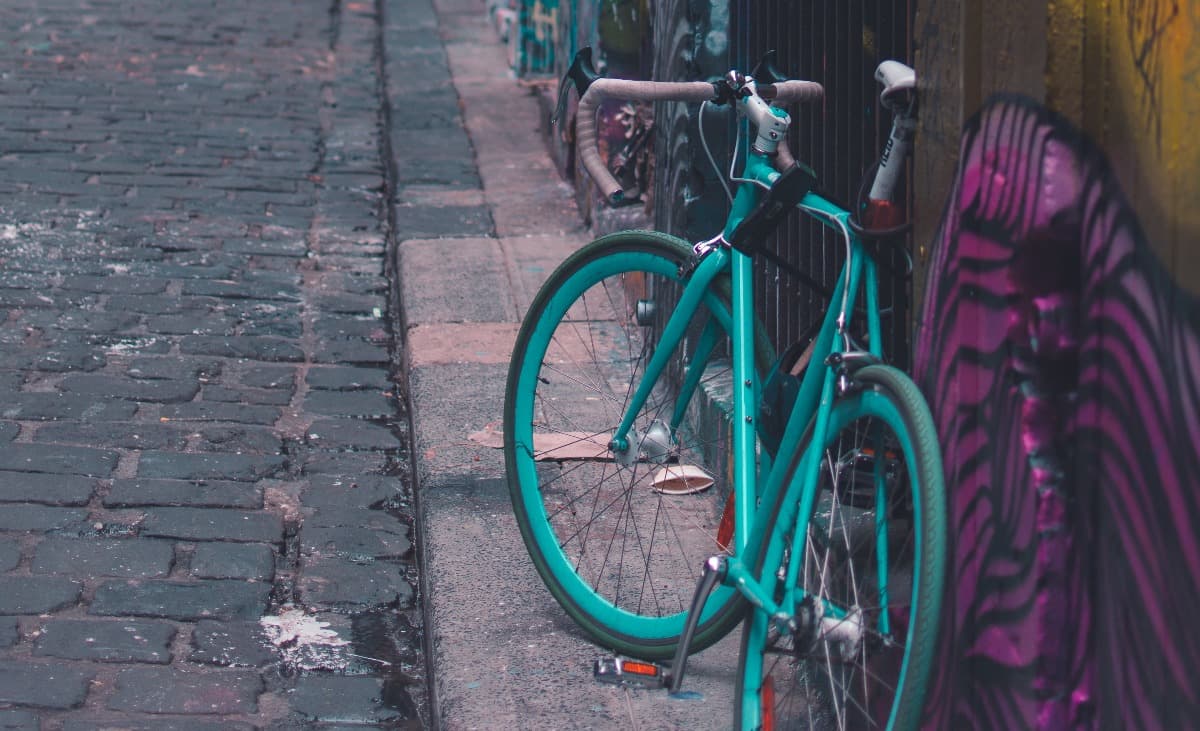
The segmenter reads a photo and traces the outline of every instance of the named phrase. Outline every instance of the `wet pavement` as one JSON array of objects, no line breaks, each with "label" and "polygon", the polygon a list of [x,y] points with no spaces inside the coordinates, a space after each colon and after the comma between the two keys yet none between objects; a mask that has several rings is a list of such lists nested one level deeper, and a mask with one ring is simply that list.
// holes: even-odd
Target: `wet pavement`
[{"label": "wet pavement", "polygon": [[[264,0],[160,3],[143,0],[9,0],[0,14],[0,729],[152,729],[417,728],[429,725],[405,399],[389,251],[394,241],[396,176],[389,130],[429,124],[403,96],[426,93],[391,79],[421,77],[431,57],[409,41],[410,28],[432,15],[428,3]],[[437,109],[457,114],[452,91]]]}]

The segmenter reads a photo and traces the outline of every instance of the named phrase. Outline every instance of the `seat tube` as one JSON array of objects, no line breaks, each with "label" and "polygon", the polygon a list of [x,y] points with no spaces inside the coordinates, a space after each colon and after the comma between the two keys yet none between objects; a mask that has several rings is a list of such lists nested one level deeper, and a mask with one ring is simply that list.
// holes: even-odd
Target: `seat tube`
[{"label": "seat tube", "polygon": [[732,249],[732,285],[733,349],[734,411],[732,427],[733,455],[733,484],[735,515],[735,535],[736,555],[742,555],[749,535],[755,510],[757,469],[756,462],[756,424],[759,387],[755,364],[754,341],[753,261],[751,257]]},{"label": "seat tube", "polygon": [[[734,517],[734,545],[738,556],[743,555],[753,521],[757,499],[756,419],[760,388],[755,367],[754,330],[753,258],[731,247],[732,264],[731,268],[734,405],[732,429]],[[762,198],[762,190],[754,184],[744,182],[737,191],[724,231],[724,239],[729,240],[733,232],[752,211]],[[773,184],[780,176],[764,153],[752,149],[748,151],[743,175],[748,179],[758,180],[765,184]]]},{"label": "seat tube", "polygon": [[[882,328],[879,307],[877,265],[871,257],[864,255],[860,256],[863,260],[863,283],[868,330],[869,350],[875,356],[882,357]],[[861,244],[857,244],[858,250],[861,251]]]}]

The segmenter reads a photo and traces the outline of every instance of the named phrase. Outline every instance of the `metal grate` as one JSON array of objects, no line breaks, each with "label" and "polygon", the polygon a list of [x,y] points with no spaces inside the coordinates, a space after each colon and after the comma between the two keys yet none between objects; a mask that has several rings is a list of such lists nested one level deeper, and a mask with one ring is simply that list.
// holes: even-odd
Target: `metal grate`
[{"label": "metal grate", "polygon": [[[792,144],[798,158],[816,169],[823,189],[842,204],[855,200],[864,169],[873,163],[887,136],[890,119],[880,108],[873,73],[879,62],[892,57],[908,62],[913,0],[730,0],[730,59],[733,66],[750,70],[767,50],[776,49],[779,69],[789,76],[822,82],[827,92],[823,104],[793,110]],[[825,308],[824,300],[788,275],[771,267],[760,267],[757,305],[773,341],[782,348],[800,336]],[[818,224],[804,223],[795,215],[776,235],[772,244],[778,254],[831,286],[844,255],[842,243]],[[884,351],[893,362],[908,365],[906,283],[886,273],[904,271],[902,255],[885,249],[881,255],[881,307],[894,310],[886,326],[890,335]]]}]

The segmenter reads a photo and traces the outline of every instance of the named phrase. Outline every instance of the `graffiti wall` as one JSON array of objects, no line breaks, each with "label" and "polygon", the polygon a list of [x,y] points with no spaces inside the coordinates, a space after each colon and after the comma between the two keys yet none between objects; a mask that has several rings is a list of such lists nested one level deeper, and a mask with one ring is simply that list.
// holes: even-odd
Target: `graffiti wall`
[{"label": "graffiti wall", "polygon": [[933,407],[945,456],[953,546],[941,658],[929,712],[929,727],[1003,729],[1184,728],[1194,723],[1200,708],[1193,672],[1200,666],[1200,639],[1188,621],[1200,603],[1200,302],[1178,287],[1149,244],[1106,156],[1059,115],[1026,98],[1001,96],[966,124],[954,186],[933,251],[915,369]]},{"label": "graffiti wall", "polygon": [[[547,120],[557,101],[558,84],[580,48],[591,47],[596,68],[604,76],[639,79],[650,78],[653,45],[651,39],[652,6],[649,0],[488,0],[492,4],[508,7],[501,11],[514,19],[514,30],[506,37],[512,68],[522,81],[540,94]],[[625,189],[646,192],[651,184],[652,131],[654,115],[652,105],[613,102],[604,103],[599,111],[597,137],[601,155]],[[574,183],[579,210],[596,231],[647,225],[649,205],[620,216],[601,206],[598,192],[575,163],[574,120],[578,98],[571,92],[562,122],[553,129],[546,129],[552,155],[562,175]]]},{"label": "graffiti wall", "polygon": [[922,95],[921,128],[915,162],[917,188],[924,197],[919,200],[918,241],[928,241],[940,216],[944,196],[954,173],[958,135],[964,122],[991,93],[1021,92],[1046,105],[1082,129],[1106,154],[1146,232],[1148,241],[1181,286],[1200,294],[1200,206],[1193,205],[1200,193],[1200,138],[1189,128],[1200,113],[1200,0],[1014,0],[1000,4],[977,0],[916,0],[914,39]]},{"label": "graffiti wall", "polygon": [[1181,280],[1195,292],[1200,290],[1200,207],[1194,203],[1200,193],[1200,140],[1192,129],[1200,111],[1200,2],[1189,0],[1061,0],[1048,20],[1050,64],[1047,79],[1047,103],[1081,123],[1085,132],[1107,152],[1154,247]]},{"label": "graffiti wall", "polygon": [[1196,206],[1200,142],[1188,128],[1200,110],[1200,5],[1196,0],[917,0],[914,30],[922,109],[916,152],[918,280],[924,305],[918,321],[917,373],[934,409],[946,455],[955,545],[941,667],[928,719],[931,728],[1156,729],[1195,727],[1200,694],[1192,677],[1200,660],[1200,645],[1187,622],[1200,596],[1200,309],[1200,206]]}]

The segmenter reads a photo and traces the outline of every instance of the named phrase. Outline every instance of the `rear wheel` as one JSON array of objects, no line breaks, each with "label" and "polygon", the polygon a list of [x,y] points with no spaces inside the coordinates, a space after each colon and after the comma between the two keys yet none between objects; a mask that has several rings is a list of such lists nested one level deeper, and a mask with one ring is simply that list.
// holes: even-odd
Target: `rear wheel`
[{"label": "rear wheel", "polygon": [[[796,607],[797,631],[783,634],[759,612],[746,619],[739,670],[737,728],[810,729],[910,729],[918,726],[934,652],[942,593],[945,555],[945,498],[940,455],[931,418],[919,391],[904,374],[887,366],[871,366],[854,376],[861,390],[835,404],[828,439],[819,453],[821,491],[812,519],[795,527],[805,533],[798,557],[777,543],[769,559],[772,563],[800,561],[797,583],[808,597]],[[787,535],[783,544],[791,547],[794,530]]]},{"label": "rear wheel", "polygon": [[[607,446],[657,346],[656,329],[672,312],[692,248],[680,239],[648,232],[623,232],[596,240],[573,255],[552,275],[534,300],[516,341],[508,381],[504,418],[505,450],[510,491],[518,524],[539,574],[564,609],[602,646],[645,659],[672,655],[705,558],[723,550],[716,540],[726,496],[723,433],[710,427],[717,422],[712,404],[729,392],[730,372],[726,354],[730,321],[727,279],[719,279],[707,294],[690,331],[634,421],[630,450],[614,454]],[[697,649],[718,640],[740,620],[744,605],[739,595],[724,587],[713,594],[705,608],[695,642]],[[710,398],[694,398],[680,419],[676,413],[678,394],[687,391],[688,364],[705,361],[700,387]],[[772,357],[762,333],[756,339],[756,360],[761,372]]]}]

